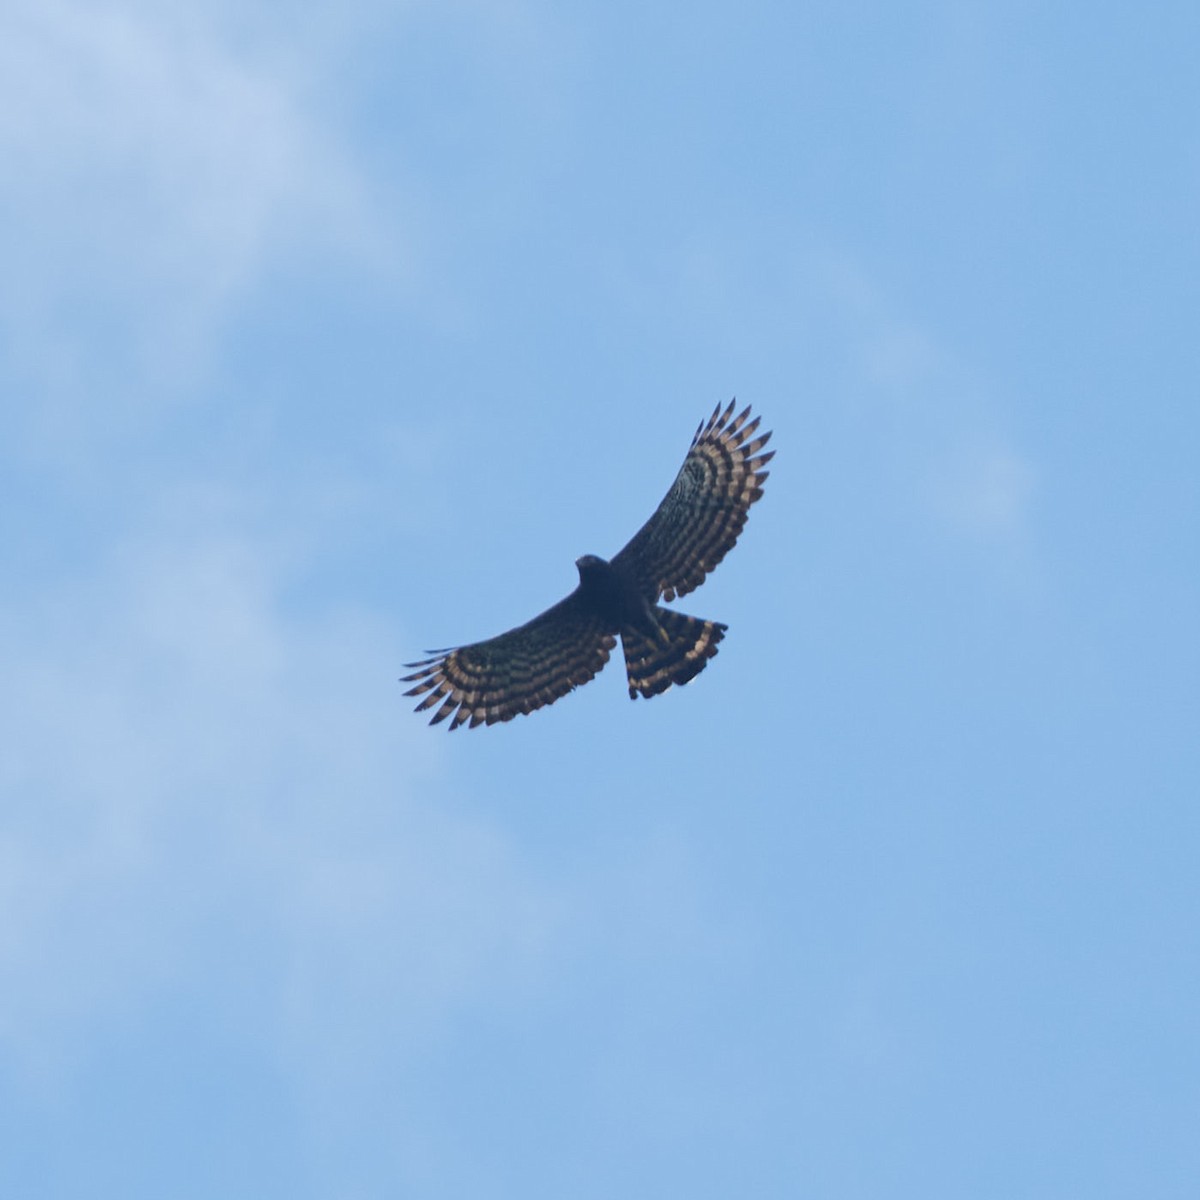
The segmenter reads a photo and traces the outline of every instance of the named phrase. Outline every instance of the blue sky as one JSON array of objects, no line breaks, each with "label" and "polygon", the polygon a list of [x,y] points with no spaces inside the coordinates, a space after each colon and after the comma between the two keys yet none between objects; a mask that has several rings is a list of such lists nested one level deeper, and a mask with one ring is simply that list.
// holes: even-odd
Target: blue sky
[{"label": "blue sky", "polygon": [[[0,716],[0,1193],[38,1197],[963,1197],[1193,1197],[1200,1186],[1199,558],[1200,20],[1193,5],[690,5],[462,3],[7,0],[0,9]],[[396,677],[426,647],[476,640],[523,621],[575,586],[574,557],[618,550],[670,485],[697,421],[733,394],[763,414],[779,457],[738,548],[682,609],[729,623],[720,655],[694,686],[630,704],[618,667],[534,718],[452,736],[413,715]]]}]

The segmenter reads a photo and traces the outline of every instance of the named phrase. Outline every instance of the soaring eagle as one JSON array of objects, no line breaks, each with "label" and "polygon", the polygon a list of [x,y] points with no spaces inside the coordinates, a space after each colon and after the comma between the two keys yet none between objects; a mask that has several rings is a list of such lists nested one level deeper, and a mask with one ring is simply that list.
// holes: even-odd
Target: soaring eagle
[{"label": "soaring eagle", "polygon": [[610,561],[589,554],[577,559],[580,583],[570,595],[527,623],[488,640],[448,650],[407,666],[417,669],[402,682],[417,682],[405,695],[423,695],[416,712],[437,706],[430,724],[452,717],[450,728],[502,722],[545,706],[590,680],[603,668],[620,635],[624,652],[630,697],[652,697],[699,674],[714,656],[728,626],[661,607],[659,599],[672,600],[697,588],[737,542],[752,504],[761,498],[772,451],[762,452],[771,434],[755,435],[761,417],[748,421],[749,407],[733,418],[733,402],[700,424],[674,483],[650,519]]}]

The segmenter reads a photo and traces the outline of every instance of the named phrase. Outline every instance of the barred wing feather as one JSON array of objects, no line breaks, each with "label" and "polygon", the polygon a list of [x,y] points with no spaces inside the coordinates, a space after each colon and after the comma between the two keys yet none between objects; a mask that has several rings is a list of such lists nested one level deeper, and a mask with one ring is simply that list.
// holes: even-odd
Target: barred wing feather
[{"label": "barred wing feather", "polygon": [[772,434],[755,435],[761,417],[749,421],[750,407],[733,417],[734,402],[722,411],[719,404],[710,418],[699,426],[680,472],[654,514],[612,561],[614,566],[629,573],[652,603],[661,595],[668,602],[697,588],[735,544],[745,524],[750,506],[761,497],[769,472],[763,469],[775,452],[761,452]]}]

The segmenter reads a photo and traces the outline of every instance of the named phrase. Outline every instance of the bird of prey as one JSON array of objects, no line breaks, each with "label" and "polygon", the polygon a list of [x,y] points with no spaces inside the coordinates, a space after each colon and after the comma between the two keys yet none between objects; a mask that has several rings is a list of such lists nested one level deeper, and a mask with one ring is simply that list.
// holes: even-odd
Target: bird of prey
[{"label": "bird of prey", "polygon": [[699,674],[715,654],[728,626],[722,623],[689,616],[660,605],[697,588],[734,545],[769,473],[763,468],[775,451],[762,452],[771,433],[754,436],[761,418],[749,419],[749,406],[734,418],[734,402],[699,425],[677,478],[650,519],[610,561],[588,554],[576,560],[580,583],[571,594],[529,622],[488,640],[428,654],[402,682],[416,682],[406,696],[423,696],[415,711],[436,707],[431,725],[452,717],[450,728],[502,722],[545,706],[592,679],[604,666],[620,635],[624,652],[630,697],[652,697]]}]

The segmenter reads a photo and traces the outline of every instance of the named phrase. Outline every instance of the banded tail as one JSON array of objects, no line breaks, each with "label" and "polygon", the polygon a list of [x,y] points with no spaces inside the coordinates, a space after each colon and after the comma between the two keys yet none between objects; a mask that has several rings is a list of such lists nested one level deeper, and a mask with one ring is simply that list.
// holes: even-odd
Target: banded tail
[{"label": "banded tail", "polygon": [[722,639],[727,628],[725,624],[693,617],[659,606],[653,606],[653,615],[665,635],[664,641],[652,640],[633,628],[622,628],[621,635],[626,664],[630,698],[636,698],[639,694],[645,698],[660,694],[673,684],[685,684],[699,674],[718,651],[717,645]]}]

